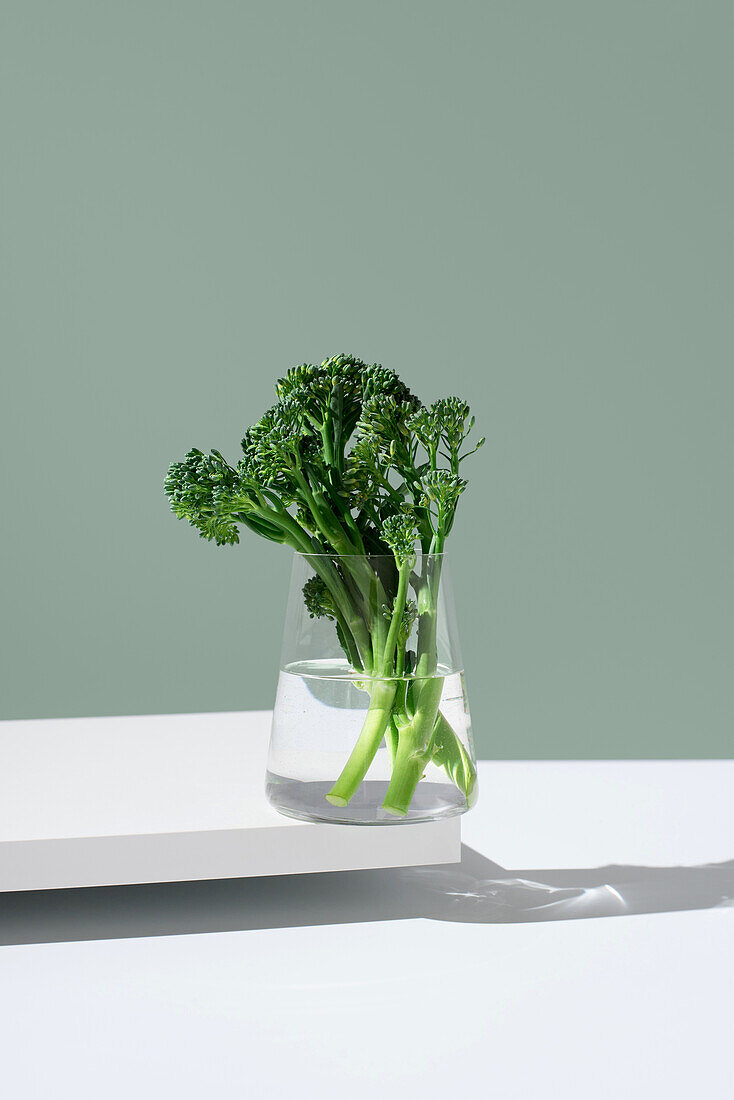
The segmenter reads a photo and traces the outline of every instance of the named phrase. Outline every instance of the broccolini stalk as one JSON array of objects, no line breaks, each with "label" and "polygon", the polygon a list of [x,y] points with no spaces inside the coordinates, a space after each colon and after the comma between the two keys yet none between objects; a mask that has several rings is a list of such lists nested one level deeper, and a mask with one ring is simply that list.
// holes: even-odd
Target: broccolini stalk
[{"label": "broccolini stalk", "polygon": [[413,517],[407,513],[386,518],[382,528],[382,537],[392,550],[398,573],[398,586],[393,605],[388,632],[381,653],[376,653],[375,672],[379,678],[370,685],[370,700],[366,719],[356,744],[340,776],[326,796],[328,801],[337,806],[347,805],[363,780],[387,731],[393,715],[393,706],[397,690],[397,683],[394,678],[395,652],[406,602],[409,575],[415,562],[414,544],[415,524]]},{"label": "broccolini stalk", "polygon": [[467,485],[455,472],[432,469],[425,477],[422,504],[432,521],[433,537],[431,542],[433,557],[426,557],[418,588],[419,625],[414,690],[414,712],[407,721],[398,721],[398,745],[390,783],[382,806],[389,812],[402,817],[407,813],[416,787],[432,758],[434,747],[433,735],[437,720],[444,680],[438,673],[438,659],[436,639],[439,591],[443,545],[452,523],[458,498]]},{"label": "broccolini stalk", "polygon": [[[383,807],[392,814],[405,815],[424,770],[432,761],[442,768],[470,801],[475,781],[474,763],[440,709],[443,680],[438,664],[436,629],[442,553],[465,482],[459,475],[460,464],[485,442],[467,450],[466,440],[474,425],[468,406],[457,397],[444,398],[425,408],[393,371],[342,354],[317,365],[307,364],[292,368],[276,385],[277,403],[243,435],[241,460],[231,466],[216,449],[207,454],[195,449],[169,469],[165,486],[173,512],[219,546],[236,544],[241,526],[303,554],[316,574],[303,590],[308,613],[332,620],[346,658],[371,696],[362,730],[341,774],[326,797],[336,805],[347,805],[364,779],[384,738],[389,750],[392,775]],[[416,538],[424,556],[419,576],[414,573]],[[407,649],[417,616],[415,651]],[[416,602],[407,596],[412,585]]]}]

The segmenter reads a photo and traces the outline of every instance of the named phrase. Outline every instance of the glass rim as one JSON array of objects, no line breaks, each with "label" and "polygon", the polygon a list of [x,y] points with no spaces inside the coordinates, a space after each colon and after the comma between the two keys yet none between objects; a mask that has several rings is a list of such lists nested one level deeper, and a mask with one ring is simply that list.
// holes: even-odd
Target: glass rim
[{"label": "glass rim", "polygon": [[[393,553],[383,554],[345,554],[313,552],[306,552],[294,550],[294,556],[308,560],[312,558],[347,561],[352,559],[371,560],[385,560],[394,561],[394,557]],[[424,553],[420,550],[415,552],[416,558],[426,559],[427,558],[434,558],[438,559],[447,557],[447,552],[429,553]]]}]

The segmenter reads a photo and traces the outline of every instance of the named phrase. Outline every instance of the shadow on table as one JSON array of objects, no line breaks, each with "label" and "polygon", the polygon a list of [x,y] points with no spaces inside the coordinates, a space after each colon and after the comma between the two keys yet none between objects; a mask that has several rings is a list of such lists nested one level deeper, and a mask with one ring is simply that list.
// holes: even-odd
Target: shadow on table
[{"label": "shadow on table", "polygon": [[520,923],[712,908],[734,900],[734,862],[690,867],[611,866],[594,869],[506,870],[463,844],[461,863],[420,868],[353,871],[276,877],[75,889],[0,895],[0,945],[154,936],[420,918],[469,923]]}]

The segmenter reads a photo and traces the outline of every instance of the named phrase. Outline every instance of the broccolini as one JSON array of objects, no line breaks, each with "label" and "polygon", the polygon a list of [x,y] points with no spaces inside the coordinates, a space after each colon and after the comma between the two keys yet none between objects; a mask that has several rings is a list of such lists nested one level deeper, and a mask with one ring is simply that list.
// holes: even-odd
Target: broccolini
[{"label": "broccolini", "polygon": [[[319,364],[294,366],[276,384],[277,401],[243,436],[241,458],[232,466],[216,449],[207,454],[195,449],[170,467],[164,484],[173,512],[219,546],[237,544],[243,527],[305,555],[315,573],[302,592],[309,615],[333,620],[344,655],[370,697],[365,719],[355,746],[326,798],[335,806],[347,806],[361,784],[383,740],[388,744],[392,773],[383,806],[390,814],[405,816],[425,768],[431,761],[443,768],[471,805],[477,777],[473,760],[440,709],[443,681],[438,664],[436,629],[441,558],[466,481],[459,473],[462,462],[485,442],[468,443],[475,421],[466,402],[450,396],[425,407],[392,370],[340,354]],[[368,559],[371,555],[386,555],[393,563],[388,574],[375,572]],[[423,554],[417,573],[417,544]],[[417,599],[408,597],[410,583]]]}]

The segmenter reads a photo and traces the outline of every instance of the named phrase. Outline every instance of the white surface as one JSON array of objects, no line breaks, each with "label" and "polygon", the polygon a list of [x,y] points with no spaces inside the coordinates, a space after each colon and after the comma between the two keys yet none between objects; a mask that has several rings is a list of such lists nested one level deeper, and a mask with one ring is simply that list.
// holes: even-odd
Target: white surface
[{"label": "white surface", "polygon": [[313,824],[288,819],[271,809],[264,796],[264,779],[271,712],[0,722],[0,891],[301,873],[346,869],[402,866],[459,860],[460,823],[458,818],[441,822],[371,829]]},{"label": "white surface", "polygon": [[[5,941],[87,935],[141,937],[0,947],[1,1071],[4,1094],[16,1100],[130,1100],[261,1097],[369,1100],[388,1094],[416,1100],[459,1096],[567,1100],[676,1100],[732,1094],[731,1046],[734,912],[725,903],[734,893],[732,867],[710,867],[734,856],[734,766],[729,762],[482,764],[480,806],[464,818],[466,839],[473,847],[459,868],[371,871],[316,876],[6,897],[0,923]],[[238,929],[216,934],[150,935],[195,927]]]},{"label": "white surface", "polygon": [[719,761],[586,761],[500,762],[482,765],[480,789],[481,813],[469,813],[462,818],[463,840],[505,867],[574,868],[628,863],[664,866],[721,862],[734,858],[734,760]]}]

